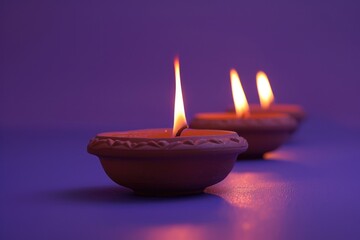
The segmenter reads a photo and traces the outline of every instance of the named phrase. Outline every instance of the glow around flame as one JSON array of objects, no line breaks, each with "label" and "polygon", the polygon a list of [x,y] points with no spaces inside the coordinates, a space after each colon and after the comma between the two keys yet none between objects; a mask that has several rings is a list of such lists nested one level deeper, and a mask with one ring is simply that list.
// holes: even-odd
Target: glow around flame
[{"label": "glow around flame", "polygon": [[182,93],[181,83],[180,76],[180,69],[179,58],[175,57],[174,61],[175,77],[176,84],[175,89],[175,98],[174,115],[173,136],[176,136],[176,133],[181,129],[185,127],[187,127],[187,123],[185,114],[183,98]]},{"label": "glow around flame", "polygon": [[269,108],[270,106],[274,101],[274,97],[269,81],[267,76],[264,72],[260,71],[259,71],[256,76],[257,87],[259,96],[260,102],[262,108],[265,109]]},{"label": "glow around flame", "polygon": [[235,69],[231,69],[230,74],[232,92],[235,108],[237,117],[244,117],[248,115],[249,113],[249,106],[243,89],[238,74]]}]

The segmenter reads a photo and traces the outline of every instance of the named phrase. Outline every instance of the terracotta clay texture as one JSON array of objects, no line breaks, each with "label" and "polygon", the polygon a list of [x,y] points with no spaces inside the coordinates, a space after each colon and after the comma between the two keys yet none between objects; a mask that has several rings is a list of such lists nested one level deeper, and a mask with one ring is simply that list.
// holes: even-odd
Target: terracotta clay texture
[{"label": "terracotta clay texture", "polygon": [[99,134],[89,142],[87,149],[89,153],[98,156],[106,173],[112,180],[120,185],[132,189],[135,193],[145,195],[179,195],[200,193],[207,187],[217,183],[224,179],[232,169],[238,155],[246,150],[248,145],[245,139],[230,131],[185,129],[179,137],[171,137],[172,129],[150,129],[148,130],[139,130],[124,132],[111,132]]},{"label": "terracotta clay texture", "polygon": [[202,113],[196,115],[190,125],[191,128],[202,129],[218,129],[235,131],[236,132],[247,140],[249,145],[248,149],[244,154],[239,155],[238,159],[258,158],[262,158],[265,153],[275,150],[288,140],[288,139],[297,127],[297,123],[295,119],[285,114],[264,113],[252,114],[248,117],[244,118],[237,118],[235,113]]},{"label": "terracotta clay texture", "polygon": [[293,117],[297,120],[298,123],[300,123],[305,119],[306,115],[306,114],[304,110],[301,106],[292,104],[276,104],[272,105],[267,109],[262,109],[260,105],[252,104],[250,106],[250,112],[255,113],[260,113],[264,112],[271,113],[282,113],[287,114]]},{"label": "terracotta clay texture", "polygon": [[[251,113],[274,113],[287,114],[291,116],[296,119],[299,124],[304,121],[305,117],[306,119],[306,114],[304,109],[299,105],[291,104],[275,104],[271,105],[268,109],[264,109],[258,104],[249,104],[249,109]],[[235,112],[235,110],[234,106],[228,108],[229,112]]]}]

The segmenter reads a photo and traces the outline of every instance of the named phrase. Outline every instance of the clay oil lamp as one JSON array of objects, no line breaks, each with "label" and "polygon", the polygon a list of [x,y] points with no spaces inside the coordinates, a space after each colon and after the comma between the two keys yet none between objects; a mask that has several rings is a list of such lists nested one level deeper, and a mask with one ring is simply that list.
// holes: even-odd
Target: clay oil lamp
[{"label": "clay oil lamp", "polygon": [[283,144],[289,137],[292,131],[296,128],[297,124],[293,118],[286,114],[267,112],[261,112],[257,113],[249,111],[249,106],[237,72],[233,68],[230,72],[231,85],[236,112],[212,113],[200,113],[196,115],[190,125],[191,128],[202,129],[219,129],[235,131],[236,132],[247,140],[249,145],[248,149],[244,154],[239,155],[239,159],[248,158],[262,158],[265,153],[275,150]]},{"label": "clay oil lamp", "polygon": [[210,130],[188,129],[186,121],[180,79],[179,61],[176,57],[174,63],[176,84],[174,118],[173,129],[150,129],[121,132],[109,132],[97,134],[88,144],[88,152],[99,157],[102,166],[108,176],[115,182],[122,186],[132,189],[136,194],[145,195],[158,195],[162,196],[181,195],[200,193],[207,187],[222,181],[232,169],[238,155],[248,149],[246,140],[233,131],[219,130]]},{"label": "clay oil lamp", "polygon": [[256,104],[250,104],[250,112],[257,113],[261,112],[274,113],[283,113],[288,114],[296,119],[299,125],[303,121],[306,115],[305,112],[301,106],[293,104],[274,104],[274,95],[269,81],[267,76],[263,71],[259,71],[256,76],[256,83],[260,101],[260,105]]},{"label": "clay oil lamp", "polygon": [[304,119],[306,115],[305,112],[301,106],[293,104],[274,104],[274,97],[270,83],[267,76],[263,71],[259,71],[256,76],[257,89],[258,91],[260,101],[260,105],[250,105],[250,112],[260,112],[279,113],[283,113],[288,114],[296,119],[298,123],[301,123]]}]

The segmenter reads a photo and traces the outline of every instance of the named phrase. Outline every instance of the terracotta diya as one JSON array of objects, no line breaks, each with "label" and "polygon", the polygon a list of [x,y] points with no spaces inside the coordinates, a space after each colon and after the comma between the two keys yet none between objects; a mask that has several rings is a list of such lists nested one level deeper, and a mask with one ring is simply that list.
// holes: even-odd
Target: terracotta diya
[{"label": "terracotta diya", "polygon": [[288,115],[287,114],[271,113],[266,112],[256,113],[250,112],[246,97],[244,92],[237,72],[234,69],[230,71],[231,84],[236,112],[218,113],[200,113],[195,116],[190,125],[191,128],[202,129],[218,129],[235,131],[236,132],[247,140],[249,145],[247,151],[243,154],[238,156],[240,158],[260,158],[267,152],[273,151],[282,145],[286,141],[297,126],[296,120]]},{"label": "terracotta diya", "polygon": [[[256,83],[260,101],[260,105],[258,104],[249,104],[249,111],[252,113],[280,113],[287,114],[295,118],[299,125],[305,119],[306,115],[305,111],[301,106],[293,104],[275,104],[274,102],[275,98],[269,81],[267,76],[263,71],[259,71],[256,76]],[[234,107],[230,110],[235,112]]]},{"label": "terracotta diya", "polygon": [[221,130],[200,130],[187,128],[180,81],[179,61],[176,57],[174,62],[176,83],[174,120],[174,129],[152,129],[117,132],[100,133],[88,143],[88,152],[99,157],[102,166],[109,177],[118,184],[131,189],[137,194],[148,195],[180,195],[200,193],[207,187],[217,183],[224,179],[231,171],[238,155],[247,150],[247,141],[234,132]]}]

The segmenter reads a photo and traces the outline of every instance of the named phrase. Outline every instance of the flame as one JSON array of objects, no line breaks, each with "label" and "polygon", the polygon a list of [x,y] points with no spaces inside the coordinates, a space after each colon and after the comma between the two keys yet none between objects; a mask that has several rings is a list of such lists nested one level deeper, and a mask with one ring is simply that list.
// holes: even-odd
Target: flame
[{"label": "flame", "polygon": [[265,109],[269,108],[270,106],[274,101],[274,96],[268,79],[266,74],[264,72],[260,71],[259,71],[256,76],[257,87],[261,105],[262,108]]},{"label": "flame", "polygon": [[231,69],[230,72],[231,85],[233,98],[237,117],[244,117],[248,115],[249,113],[249,106],[243,89],[238,74],[235,69]]},{"label": "flame", "polygon": [[174,115],[173,136],[175,136],[180,129],[188,127],[185,114],[183,98],[182,93],[181,83],[180,76],[180,69],[179,58],[175,57],[174,61],[175,77],[176,84],[175,97]]}]

